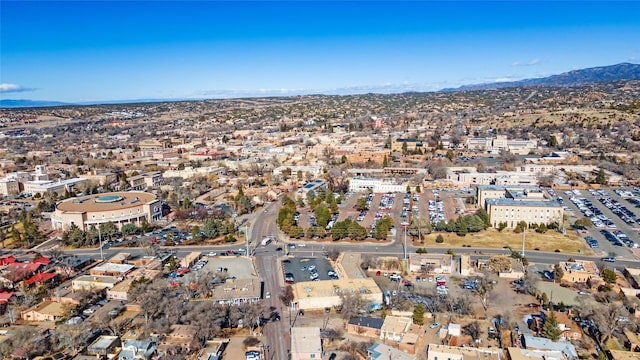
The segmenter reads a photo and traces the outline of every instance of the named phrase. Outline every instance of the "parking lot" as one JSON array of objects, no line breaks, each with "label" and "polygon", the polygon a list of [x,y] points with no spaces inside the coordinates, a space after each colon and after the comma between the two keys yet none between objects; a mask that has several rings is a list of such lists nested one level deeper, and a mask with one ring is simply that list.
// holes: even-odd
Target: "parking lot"
[{"label": "parking lot", "polygon": [[328,260],[324,258],[314,257],[303,257],[299,258],[291,258],[282,260],[283,270],[286,275],[288,273],[293,274],[294,282],[312,281],[312,274],[314,271],[317,275],[317,280],[330,280],[329,271],[334,271],[334,270]]},{"label": "parking lot", "polygon": [[233,277],[239,279],[257,279],[251,260],[247,258],[239,256],[204,256],[200,261],[201,266],[194,266],[191,270],[185,277],[188,280],[200,274],[209,273],[215,274],[219,273],[224,274],[225,277]]},{"label": "parking lot", "polygon": [[[579,232],[583,238],[591,237],[598,242],[598,247],[593,249],[594,254],[601,256],[622,257],[630,258],[634,255],[629,251],[629,247],[633,247],[633,243],[638,242],[637,231],[631,225],[627,223],[619,216],[613,213],[612,209],[607,207],[610,202],[612,189],[594,191],[580,190],[573,192],[556,192],[557,196],[562,199],[566,208],[570,209],[567,214],[570,223],[574,223],[578,219],[584,217],[590,218],[594,224],[593,228]],[[606,234],[615,232],[618,234],[625,234],[631,241],[630,246],[622,242],[615,241]],[[634,219],[633,226],[638,226]],[[627,208],[631,207],[621,203]]]}]

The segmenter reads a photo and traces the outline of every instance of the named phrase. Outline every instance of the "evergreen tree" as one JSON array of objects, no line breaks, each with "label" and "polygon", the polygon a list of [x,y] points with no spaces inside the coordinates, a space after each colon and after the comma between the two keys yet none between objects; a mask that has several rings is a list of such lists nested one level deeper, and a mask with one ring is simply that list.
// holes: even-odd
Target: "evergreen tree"
[{"label": "evergreen tree", "polygon": [[475,215],[481,219],[484,223],[485,225],[485,229],[491,226],[491,222],[487,212],[482,208],[480,208],[476,213]]},{"label": "evergreen tree", "polygon": [[419,304],[414,307],[413,316],[413,323],[419,325],[423,325],[424,323],[424,316],[426,311],[424,306],[421,304]]},{"label": "evergreen tree", "polygon": [[596,183],[602,185],[606,185],[607,183],[606,174],[604,170],[605,169],[600,168],[595,180]]},{"label": "evergreen tree", "polygon": [[601,274],[604,281],[608,284],[613,284],[616,282],[617,278],[615,271],[607,268],[606,268],[602,270]]},{"label": "evergreen tree", "polygon": [[554,267],[553,273],[554,281],[554,283],[556,279],[562,279],[563,275],[564,277],[564,272],[562,268],[559,264],[556,264]]},{"label": "evergreen tree", "polygon": [[554,312],[552,310],[549,315],[545,319],[541,332],[541,336],[549,339],[553,341],[557,341],[560,337],[561,331],[558,327],[558,322]]}]

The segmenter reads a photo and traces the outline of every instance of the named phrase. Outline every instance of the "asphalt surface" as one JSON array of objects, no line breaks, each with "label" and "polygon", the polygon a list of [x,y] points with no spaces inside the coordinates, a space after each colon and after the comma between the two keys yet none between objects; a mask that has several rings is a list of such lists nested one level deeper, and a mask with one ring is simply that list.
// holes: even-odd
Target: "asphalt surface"
[{"label": "asphalt surface", "polygon": [[[290,326],[292,320],[289,314],[289,307],[284,306],[279,298],[280,290],[284,287],[283,270],[279,259],[288,251],[297,258],[304,257],[321,259],[323,250],[335,248],[341,251],[380,255],[403,256],[402,232],[398,233],[394,242],[390,244],[362,243],[319,243],[307,242],[307,246],[289,250],[286,245],[288,242],[285,236],[277,229],[276,222],[279,202],[274,202],[254,214],[252,219],[245,223],[249,239],[248,243],[251,253],[255,260],[255,266],[259,276],[264,282],[264,292],[271,292],[271,297],[264,300],[267,306],[272,306],[281,316],[282,320],[267,323],[262,331],[265,336],[265,351],[269,359],[286,359],[290,341]],[[571,258],[576,259],[598,261],[601,256],[532,251],[528,251],[525,255],[531,263],[550,265]],[[640,261],[634,260],[627,248],[614,247],[603,238],[598,230],[590,232],[598,240],[603,251],[615,253],[618,258],[616,262],[606,264],[620,269],[625,266],[640,267]],[[232,245],[210,246],[180,246],[160,247],[161,252],[173,252],[180,257],[192,251],[219,252],[228,250],[237,251],[242,244],[237,243]],[[589,199],[621,229],[630,236],[637,238],[637,231],[633,230],[585,190],[582,195]],[[501,249],[469,248],[452,248],[455,254],[469,254],[472,259],[485,258],[498,254],[510,254],[509,250]],[[112,247],[102,251],[104,258],[107,259],[120,252],[128,252],[135,256],[147,255],[150,249],[141,247]],[[84,255],[99,258],[101,254],[100,249],[84,249],[64,250],[64,254]],[[573,209],[576,215],[581,216],[581,212],[571,203],[566,195],[558,193],[565,199],[565,204]],[[267,246],[260,245],[264,236],[272,236],[275,240]],[[427,248],[429,253],[446,253],[448,248]],[[628,208],[637,210],[625,200],[617,199]],[[414,253],[417,247],[408,245],[406,253]],[[15,250],[11,253],[23,253],[28,250]],[[326,276],[327,268],[317,274]],[[396,202],[403,200],[400,193],[396,198]],[[276,250],[281,247],[282,251]]]}]

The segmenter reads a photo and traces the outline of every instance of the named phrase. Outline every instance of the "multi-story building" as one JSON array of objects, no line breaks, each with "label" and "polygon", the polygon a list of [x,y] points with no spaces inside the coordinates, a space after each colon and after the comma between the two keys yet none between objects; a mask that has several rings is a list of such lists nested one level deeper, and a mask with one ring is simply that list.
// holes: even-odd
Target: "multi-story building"
[{"label": "multi-story building", "polygon": [[550,200],[546,199],[541,189],[535,186],[512,186],[478,185],[477,192],[478,205],[484,208],[488,213],[492,226],[498,227],[500,223],[505,223],[507,228],[515,228],[522,220],[528,224],[543,224],[548,225],[552,223],[562,223],[564,214],[564,206],[555,200]]},{"label": "multi-story building", "polygon": [[15,195],[19,194],[20,192],[20,188],[19,183],[16,179],[8,178],[3,178],[1,179],[0,180],[0,195],[4,196]]},{"label": "multi-story building", "polygon": [[153,188],[157,187],[161,185],[163,180],[162,172],[158,171],[152,171],[154,172],[145,173],[138,175],[133,176],[128,178],[127,181],[129,184],[129,190],[142,190],[146,188]]},{"label": "multi-story building", "polygon": [[98,226],[103,223],[112,222],[119,228],[123,225],[129,223],[140,225],[142,221],[152,222],[162,217],[162,211],[160,202],[154,194],[142,192],[115,192],[109,193],[70,198],[59,203],[51,216],[52,228],[59,230],[67,230],[72,223],[84,230],[92,226]]},{"label": "multi-story building", "polygon": [[355,177],[350,180],[349,187],[349,191],[354,192],[362,192],[370,190],[375,193],[398,192],[402,192],[406,191],[406,187],[401,184],[397,184],[396,179],[387,179],[367,178],[363,178]]},{"label": "multi-story building", "polygon": [[502,151],[506,151],[520,155],[526,155],[536,148],[537,144],[536,140],[520,140],[516,139],[508,140],[505,136],[499,135],[495,137],[487,137],[469,138],[467,141],[467,149],[485,151],[491,153],[498,153]]},{"label": "multi-story building", "polygon": [[410,138],[393,138],[391,146],[392,151],[397,152],[402,152],[404,147],[408,151],[414,151],[419,149],[422,150],[428,150],[428,145],[426,141],[420,139]]}]

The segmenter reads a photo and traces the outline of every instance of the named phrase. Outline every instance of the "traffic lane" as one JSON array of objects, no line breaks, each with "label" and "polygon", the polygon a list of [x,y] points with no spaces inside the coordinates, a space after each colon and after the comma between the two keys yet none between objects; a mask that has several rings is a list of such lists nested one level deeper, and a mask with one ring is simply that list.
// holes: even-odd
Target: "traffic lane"
[{"label": "traffic lane", "polygon": [[[265,289],[271,290],[271,297],[268,299],[264,299],[265,303],[269,306],[268,313],[269,317],[271,317],[271,308],[275,308],[282,317],[279,298],[279,288],[277,278],[277,266],[272,255],[263,255],[261,256],[256,256],[256,266],[260,276],[265,283]],[[270,321],[265,324],[263,331],[267,338],[267,345],[275,357],[279,359],[284,357],[286,352],[283,341],[278,334],[281,332],[279,321]]]}]

